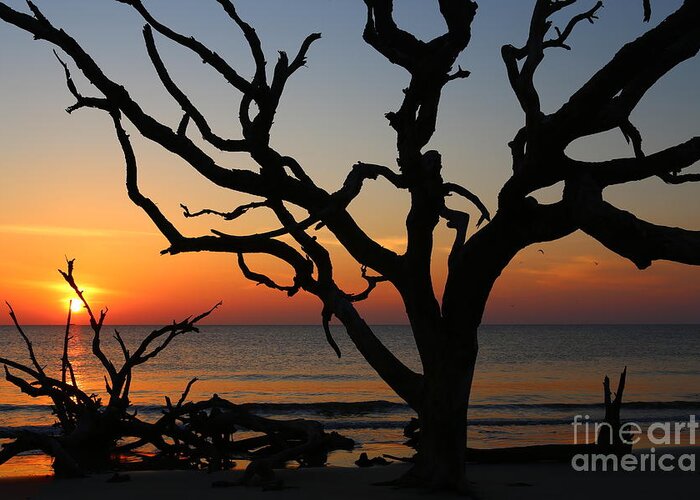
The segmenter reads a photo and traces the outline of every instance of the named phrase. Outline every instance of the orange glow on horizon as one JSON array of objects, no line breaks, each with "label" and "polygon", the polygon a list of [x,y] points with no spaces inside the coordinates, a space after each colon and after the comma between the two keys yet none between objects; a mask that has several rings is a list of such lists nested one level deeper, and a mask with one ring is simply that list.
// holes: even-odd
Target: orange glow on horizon
[{"label": "orange glow on horizon", "polygon": [[[660,262],[643,272],[582,236],[545,246],[529,248],[517,255],[496,283],[484,316],[484,323],[604,323],[667,322],[696,323],[700,320],[695,306],[700,295],[700,268]],[[220,300],[225,304],[205,321],[210,324],[315,324],[319,322],[320,306],[315,297],[301,292],[292,298],[243,279],[232,256],[217,254],[197,254],[162,257],[157,252],[163,245],[148,237],[131,242],[135,248],[127,256],[136,255],[139,259],[129,260],[117,249],[88,244],[70,255],[77,255],[75,277],[94,311],[109,307],[107,324],[164,324],[204,311]],[[27,241],[16,241],[14,249],[27,249],[32,266],[10,266],[0,261],[0,272],[6,277],[0,285],[0,298],[11,301],[24,324],[65,324],[68,299],[73,293],[54,270],[63,263],[54,256],[63,254],[64,242],[59,241],[42,249],[41,255],[30,255],[37,249]],[[396,291],[388,284],[380,284],[367,301],[357,305],[369,324],[401,324],[406,322],[403,305]],[[353,292],[365,287],[357,266],[349,257],[337,256],[336,276],[344,289]],[[291,280],[290,272],[282,264],[251,259],[249,265],[283,284]],[[436,294],[440,295],[445,279],[445,254],[439,241],[434,260]],[[74,297],[71,305],[76,325],[88,320],[81,303]],[[9,317],[0,314],[0,324],[10,324]]]}]

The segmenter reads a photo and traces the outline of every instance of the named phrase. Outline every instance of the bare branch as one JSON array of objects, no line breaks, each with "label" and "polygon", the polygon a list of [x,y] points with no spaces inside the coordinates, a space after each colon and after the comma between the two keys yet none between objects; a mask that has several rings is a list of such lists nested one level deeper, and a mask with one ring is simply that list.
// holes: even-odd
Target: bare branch
[{"label": "bare branch", "polygon": [[[317,269],[317,281],[321,287],[326,288],[334,286],[333,279],[333,272],[331,259],[328,250],[318,243],[317,239],[312,237],[303,229],[299,227],[299,224],[291,213],[280,200],[270,200],[270,207],[292,237],[300,244],[302,249],[309,257]],[[307,285],[306,289],[310,289]]]},{"label": "bare branch", "polygon": [[652,12],[651,11],[651,4],[650,0],[643,0],[644,15],[643,20],[644,22],[648,22],[650,21]]},{"label": "bare branch", "polygon": [[456,232],[455,238],[448,259],[448,264],[452,264],[458,256],[460,251],[466,240],[469,220],[469,215],[466,213],[454,210],[444,207],[441,216],[447,220],[447,227],[455,230]]},{"label": "bare branch", "polygon": [[[124,87],[107,78],[103,72],[95,62],[82,48],[79,44],[64,31],[56,28],[47,21],[37,19],[9,8],[5,4],[0,4],[0,19],[34,34],[37,39],[45,39],[60,48],[70,56],[88,79],[105,97],[109,102],[111,113],[115,114],[118,108],[137,128],[143,136],[159,144],[169,151],[181,157],[209,180],[219,186],[249,191],[253,194],[263,194],[264,187],[259,175],[249,171],[223,168],[219,166],[200,148],[187,138],[177,133],[145,113],[139,105],[133,100]],[[137,0],[118,0],[124,3],[141,5]]]},{"label": "bare branch", "polygon": [[342,354],[339,347],[333,337],[330,328],[330,322],[332,318],[333,313],[329,307],[324,306],[322,313],[322,323],[325,334],[325,338],[336,354],[339,359]]},{"label": "bare branch", "polygon": [[185,137],[187,132],[187,130],[190,120],[190,116],[186,113],[185,113],[182,118],[177,128],[177,132],[176,132],[179,137]]},{"label": "bare branch", "polygon": [[118,343],[122,351],[122,353],[125,359],[125,361],[128,361],[130,357],[130,354],[128,349],[120,333],[116,328],[115,330],[114,337],[115,339]]},{"label": "bare branch", "polygon": [[37,371],[41,376],[45,375],[43,368],[37,359],[34,351],[32,343],[28,337],[23,330],[18,321],[15,313],[10,303],[6,301],[6,304],[9,310],[9,314],[18,332],[23,340],[25,344],[31,361]]},{"label": "bare branch", "polygon": [[348,294],[347,297],[351,302],[357,302],[362,301],[367,299],[371,293],[376,287],[378,283],[385,282],[389,280],[385,277],[381,276],[374,276],[368,275],[366,266],[361,266],[361,275],[363,279],[367,282],[367,286],[365,290],[356,294]]},{"label": "bare branch", "polygon": [[581,229],[617,254],[629,259],[641,270],[650,266],[652,261],[661,259],[693,265],[700,265],[700,231],[694,231],[657,225],[644,221],[627,212],[601,201],[591,201],[578,207],[581,211],[580,218]]},{"label": "bare branch", "polygon": [[700,24],[700,5],[696,2],[684,2],[682,6],[661,23],[637,39],[627,44],[601,69],[568,100],[552,117],[551,124],[552,132],[558,136],[567,144],[577,138],[618,127],[628,119],[631,112],[650,88],[665,74],[682,62],[696,55],[700,47],[698,28]]},{"label": "bare branch", "polygon": [[642,148],[642,139],[641,134],[637,128],[631,123],[629,119],[623,119],[620,124],[620,129],[628,144],[631,142],[637,159],[642,159],[645,155]]},{"label": "bare branch", "polygon": [[[214,133],[205,118],[184,93],[174,82],[170,76],[158,52],[150,25],[144,25],[143,34],[148,54],[155,69],[163,85],[170,94],[177,102],[188,117],[194,121],[201,133],[203,138],[218,149],[229,152],[240,152],[248,150],[248,146],[245,140],[237,140],[225,139]],[[184,125],[181,124],[178,128],[178,135],[184,135]]]},{"label": "bare branch", "polygon": [[268,206],[266,201],[260,202],[253,202],[236,207],[232,212],[222,212],[206,208],[193,213],[189,211],[188,207],[183,204],[180,205],[183,210],[183,216],[187,218],[192,218],[208,214],[220,216],[227,221],[231,221],[240,217],[252,209]]},{"label": "bare branch", "polygon": [[411,34],[398,28],[393,18],[393,0],[364,0],[367,7],[367,19],[363,35],[364,40],[393,63],[402,66],[410,71],[415,65],[416,61],[422,54],[425,48],[425,43],[419,40]]},{"label": "bare branch", "polygon": [[217,0],[229,16],[239,27],[243,33],[246,40],[251,50],[256,66],[256,72],[253,80],[254,84],[264,86],[267,84],[266,71],[266,63],[261,42],[255,30],[247,23],[240,18],[233,4],[230,0]]},{"label": "bare branch", "polygon": [[[374,333],[371,328],[359,314],[354,306],[345,295],[337,291],[324,298],[324,324],[328,324],[331,313],[341,321],[354,345],[366,360],[387,384],[414,409],[418,409],[420,405],[420,398],[422,387],[422,375],[416,373],[410,369],[389,350]],[[327,328],[326,335],[330,336],[330,327]],[[331,335],[327,340],[330,344],[333,340]]]},{"label": "bare branch", "polygon": [[[210,230],[212,234],[226,239],[231,242],[242,242],[252,240],[265,240],[282,236],[289,234],[293,230],[305,230],[309,228],[320,220],[321,216],[317,215],[312,215],[301,221],[293,223],[293,225],[272,230],[261,233],[257,233],[245,235],[232,235],[218,230],[212,229]],[[171,253],[170,248],[160,253]],[[230,252],[236,253],[235,249]],[[324,213],[326,213],[330,210],[325,210]]]},{"label": "bare branch", "polygon": [[176,406],[176,408],[181,408],[187,397],[194,383],[198,382],[198,378],[194,377],[187,383],[186,387],[181,396]]},{"label": "bare branch", "polygon": [[[183,334],[191,332],[198,332],[197,323],[208,316],[219,307],[223,304],[219,302],[210,309],[193,318],[191,317],[153,331],[147,336],[143,340],[138,347],[130,357],[121,372],[144,363],[150,359],[156,356],[162,351],[177,337]],[[147,352],[153,343],[162,339],[161,343],[155,347],[149,352]]]},{"label": "bare branch", "polygon": [[681,174],[673,172],[669,172],[669,173],[658,175],[665,183],[670,184],[681,184],[691,182],[700,182],[700,174]]},{"label": "bare branch", "polygon": [[599,1],[589,10],[575,16],[569,21],[563,31],[561,31],[556,27],[557,34],[557,38],[545,41],[542,48],[559,47],[569,50],[572,48],[565,43],[577,24],[585,20],[592,24],[599,18],[596,14],[599,9],[603,7],[603,1]]},{"label": "bare branch", "polygon": [[[6,379],[17,386],[24,392],[28,394],[35,394],[38,396],[48,396],[68,404],[67,399],[73,398],[82,404],[89,405],[97,404],[87,395],[77,388],[61,381],[42,374],[22,364],[0,356],[0,364],[5,366]],[[9,372],[8,367],[21,371],[34,379],[36,384],[30,383],[12,375]],[[6,378],[9,374],[10,378]]]},{"label": "bare branch", "polygon": [[195,53],[201,58],[203,62],[210,65],[220,73],[230,84],[240,91],[246,93],[254,90],[250,82],[241,77],[236,71],[217,54],[209,49],[203,44],[192,37],[188,37],[180,34],[165,25],[161,23],[153,17],[140,0],[115,0],[131,6],[140,14],[147,23],[151,25],[160,33],[175,42],[189,49]]},{"label": "bare branch", "polygon": [[292,157],[288,156],[281,157],[282,167],[288,167],[294,176],[300,181],[309,186],[314,186],[314,183],[304,170],[297,160]]},{"label": "bare branch", "polygon": [[69,357],[69,341],[71,340],[70,333],[72,310],[72,300],[69,301],[64,339],[62,360],[61,379],[63,383],[66,383],[67,377],[67,372],[70,374],[71,382],[74,387],[77,387],[75,375],[73,367]]},{"label": "bare branch", "polygon": [[344,208],[348,206],[352,200],[360,194],[364,181],[369,179],[374,180],[383,177],[396,187],[402,189],[408,188],[406,182],[402,175],[396,173],[387,167],[380,165],[358,162],[352,166],[351,170],[344,182],[342,188],[332,194],[332,197],[338,200],[340,207]]},{"label": "bare branch", "polygon": [[[408,368],[385,347],[359,315],[345,293],[338,289],[333,280],[333,271],[329,253],[315,239],[299,229],[293,229],[290,233],[310,257],[317,268],[317,281],[310,290],[318,296],[323,302],[322,318],[327,340],[339,357],[340,351],[332,336],[329,324],[334,314],[344,325],[352,341],[365,358],[381,377],[402,397],[411,405],[417,405],[420,377]],[[271,203],[271,207],[285,227],[292,228],[296,225],[294,218],[281,202]],[[307,290],[311,287],[303,286]]]},{"label": "bare branch", "polygon": [[491,221],[491,216],[488,210],[478,196],[460,185],[453,183],[444,183],[445,196],[449,196],[453,193],[457,194],[465,198],[476,206],[479,210],[481,214],[476,226],[478,227],[485,221]]},{"label": "bare branch", "polygon": [[312,43],[320,39],[322,35],[319,33],[313,33],[306,37],[302,43],[298,52],[294,59],[289,66],[288,72],[290,76],[295,72],[302,67],[306,65],[306,56],[310,47]]},{"label": "bare branch", "polygon": [[603,187],[618,184],[642,180],[655,176],[659,176],[665,181],[671,183],[674,175],[700,161],[700,137],[695,137],[686,142],[648,156],[636,158],[617,159],[596,163],[576,162],[578,169],[590,169],[592,175],[597,184]]},{"label": "bare branch", "polygon": [[464,79],[469,77],[471,73],[468,71],[461,68],[461,66],[458,66],[458,70],[449,75],[448,76],[448,81],[452,81],[458,79]]},{"label": "bare branch", "polygon": [[127,193],[132,202],[142,209],[149,217],[160,231],[168,240],[171,243],[182,240],[183,236],[167,218],[162,213],[155,203],[141,193],[138,184],[138,167],[135,154],[128,135],[124,129],[118,116],[112,115],[114,125],[117,137],[123,152],[125,160]]},{"label": "bare branch", "polygon": [[[510,45],[503,46],[501,52],[504,61],[511,86],[526,115],[528,124],[531,128],[541,121],[540,99],[534,83],[534,76],[537,69],[544,58],[545,49],[555,47],[570,49],[566,42],[576,25],[583,20],[587,20],[592,23],[597,19],[596,12],[603,6],[603,2],[599,1],[588,11],[573,17],[562,31],[558,30],[556,38],[545,41],[545,37],[551,26],[550,16],[556,12],[574,3],[570,0],[555,2],[548,0],[538,0],[533,11],[527,43],[521,49]],[[524,60],[521,70],[518,66],[518,61]]]},{"label": "bare branch", "polygon": [[66,112],[70,114],[82,108],[91,108],[109,111],[113,109],[110,105],[108,100],[103,98],[87,97],[82,96],[78,90],[72,78],[68,65],[63,61],[55,50],[53,50],[54,55],[64,69],[67,87],[71,93],[76,99],[76,104],[73,105],[66,108]]},{"label": "bare branch", "polygon": [[66,282],[73,290],[87,311],[90,319],[90,323],[93,333],[92,349],[93,353],[100,361],[111,377],[116,376],[116,370],[113,364],[101,349],[101,331],[107,311],[101,309],[99,318],[96,318],[88,302],[85,297],[83,292],[76,283],[73,275],[74,265],[74,259],[67,260],[67,271],[59,270],[59,272]]},{"label": "bare branch", "polygon": [[[287,176],[276,178],[274,186],[259,174],[249,171],[223,168],[185,136],[186,126],[191,117],[183,118],[177,132],[163,125],[145,113],[122,86],[108,79],[93,60],[75,40],[46,21],[39,20],[0,4],[0,18],[60,47],[72,58],[91,83],[97,87],[108,99],[117,134],[129,164],[134,165],[133,152],[125,131],[117,121],[119,117],[117,109],[127,117],[144,137],[154,141],[185,160],[210,181],[219,186],[267,198],[272,190],[283,195],[289,201],[314,212],[322,210],[331,203],[330,194],[316,187],[295,163],[271,150],[267,143],[278,96],[262,99],[263,116],[257,116],[253,123],[247,115],[247,109],[253,99],[252,94],[244,94],[241,105],[241,121],[245,134],[253,138],[258,152],[255,157],[265,158],[263,162],[268,167],[283,170],[285,163],[289,163],[297,180]],[[326,212],[324,223],[359,262],[389,275],[394,274],[397,258],[395,254],[370,239],[345,210]],[[185,242],[182,236],[151,201],[141,195],[130,182],[129,194],[133,201],[145,211],[171,244],[169,252],[194,251],[216,247],[215,251],[223,251],[231,242],[230,238],[224,244],[204,238]],[[157,30],[167,31],[162,25],[156,24],[138,0],[123,0],[147,16],[147,21]],[[135,179],[136,169],[127,165],[127,178],[131,171]],[[198,44],[187,37],[183,44]]]},{"label": "bare branch", "polygon": [[[243,253],[238,253],[238,264],[244,276],[248,279],[255,282],[259,285],[263,285],[273,289],[284,291],[289,297],[294,295],[300,290],[300,281],[299,277],[295,276],[293,285],[289,286],[283,286],[276,283],[270,278],[263,274],[252,272],[245,262],[244,255]],[[310,275],[305,277],[306,280],[310,279]]]}]

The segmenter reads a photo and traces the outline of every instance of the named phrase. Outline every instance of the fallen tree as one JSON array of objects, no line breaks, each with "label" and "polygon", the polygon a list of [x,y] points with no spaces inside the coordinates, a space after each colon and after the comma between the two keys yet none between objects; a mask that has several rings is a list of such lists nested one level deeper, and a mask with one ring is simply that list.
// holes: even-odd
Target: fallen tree
[{"label": "fallen tree", "polygon": [[[230,402],[215,395],[207,401],[186,402],[196,378],[190,380],[178,401],[174,403],[166,396],[162,416],[152,423],[138,417],[136,412],[131,413],[130,395],[134,368],[158,356],[180,335],[198,332],[197,323],[211,314],[220,304],[203,313],[152,331],[132,352],[116,329],[114,335],[124,357],[120,367],[104,353],[102,332],[107,311],[103,309],[96,315],[75,281],[73,274],[74,263],[71,259],[61,274],[86,309],[92,331],[92,353],[99,361],[104,371],[106,397],[87,393],[79,386],[69,353],[71,314],[69,309],[64,338],[60,375],[57,379],[49,375],[38,359],[32,344],[9,303],[10,316],[27,349],[30,365],[2,357],[6,380],[32,398],[50,398],[58,430],[56,435],[27,430],[0,429],[0,439],[11,440],[0,448],[0,465],[23,452],[40,451],[52,457],[56,476],[79,477],[94,472],[123,468],[122,458],[128,454],[142,456],[142,460],[127,467],[166,468],[203,468],[217,470],[232,468],[235,459],[250,461],[239,483],[278,486],[273,470],[295,460],[302,466],[323,466],[330,450],[353,448],[355,442],[334,432],[326,433],[319,422],[303,419],[277,420],[256,416],[244,407]],[[245,438],[236,440],[233,435],[241,430],[250,431]]]}]

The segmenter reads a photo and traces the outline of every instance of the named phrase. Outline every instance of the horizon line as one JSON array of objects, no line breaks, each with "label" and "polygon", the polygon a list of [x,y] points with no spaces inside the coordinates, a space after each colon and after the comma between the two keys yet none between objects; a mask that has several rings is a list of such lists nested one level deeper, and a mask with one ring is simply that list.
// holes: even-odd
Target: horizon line
[{"label": "horizon line", "polygon": [[[700,326],[700,322],[616,322],[566,323],[559,322],[545,323],[534,322],[532,323],[495,323],[483,323],[478,327],[489,326]],[[291,326],[318,327],[322,327],[321,323],[229,323],[211,324],[208,323],[196,325],[200,327],[247,327],[251,326],[262,327],[287,327]],[[121,327],[162,327],[165,323],[121,323],[104,326]],[[373,323],[368,325],[372,327],[397,326],[406,327],[410,327],[410,323]],[[47,324],[30,324],[28,323],[21,326],[26,327],[60,327],[65,328],[65,323]],[[71,323],[71,326],[83,326],[90,327],[89,323]],[[15,327],[14,323],[0,323],[0,327]],[[331,323],[331,326],[344,326],[339,323]]]}]

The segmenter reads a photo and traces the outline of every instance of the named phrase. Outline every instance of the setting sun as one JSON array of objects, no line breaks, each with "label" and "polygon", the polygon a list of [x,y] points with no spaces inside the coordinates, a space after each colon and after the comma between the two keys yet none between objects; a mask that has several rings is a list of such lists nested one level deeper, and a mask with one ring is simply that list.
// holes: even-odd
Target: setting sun
[{"label": "setting sun", "polygon": [[80,301],[74,300],[70,300],[70,309],[72,313],[78,313],[82,311],[83,309],[83,305]]}]

